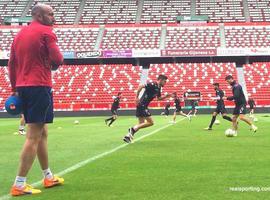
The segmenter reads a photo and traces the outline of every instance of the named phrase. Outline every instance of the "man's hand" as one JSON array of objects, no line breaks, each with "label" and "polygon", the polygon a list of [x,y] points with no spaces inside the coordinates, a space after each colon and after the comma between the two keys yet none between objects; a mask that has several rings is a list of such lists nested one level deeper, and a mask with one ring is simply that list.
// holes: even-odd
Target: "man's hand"
[{"label": "man's hand", "polygon": [[227,100],[227,96],[226,98],[225,96],[221,99],[226,100]]}]

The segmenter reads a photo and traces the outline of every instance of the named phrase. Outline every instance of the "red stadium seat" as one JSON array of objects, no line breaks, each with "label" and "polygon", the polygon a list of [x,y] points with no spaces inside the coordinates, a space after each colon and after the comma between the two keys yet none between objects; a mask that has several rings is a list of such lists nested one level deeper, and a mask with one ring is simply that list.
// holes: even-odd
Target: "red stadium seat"
[{"label": "red stadium seat", "polygon": [[250,64],[244,65],[244,72],[248,95],[257,101],[259,101],[270,100],[270,75],[269,77],[270,69],[270,63],[252,63],[254,64]]},{"label": "red stadium seat", "polygon": [[196,0],[196,14],[199,15],[206,15],[210,17],[210,21],[213,22],[245,22],[246,20],[244,16],[244,12],[243,3],[242,1],[228,0],[211,1],[207,0]]},{"label": "red stadium seat", "polygon": [[107,28],[105,31],[102,42],[101,47],[101,49],[158,49],[160,45],[160,42],[161,28],[111,28]]},{"label": "red stadium seat", "polygon": [[232,47],[232,48],[236,47],[249,48],[253,48],[258,47],[256,48],[261,48],[265,47],[265,48],[269,47],[270,43],[270,37],[269,39],[270,30],[268,26],[225,26],[226,46],[227,47]]},{"label": "red stadium seat", "polygon": [[231,89],[229,85],[223,80],[226,75],[232,75],[237,78],[236,67],[235,63],[177,63],[175,64],[151,64],[149,72],[149,80],[156,80],[157,74],[164,74],[168,76],[168,82],[164,88],[164,92],[172,93],[173,92],[178,92],[180,95],[187,91],[200,91],[203,96],[203,101],[211,101],[210,98],[215,96],[215,93],[212,84],[216,82],[220,83],[221,88],[224,89],[225,93],[229,95],[231,94]]},{"label": "red stadium seat", "polygon": [[219,47],[220,45],[219,27],[217,26],[212,26],[208,27],[203,26],[201,27],[168,27],[167,30],[166,49],[195,49],[199,48],[200,49],[205,48],[210,49]]}]

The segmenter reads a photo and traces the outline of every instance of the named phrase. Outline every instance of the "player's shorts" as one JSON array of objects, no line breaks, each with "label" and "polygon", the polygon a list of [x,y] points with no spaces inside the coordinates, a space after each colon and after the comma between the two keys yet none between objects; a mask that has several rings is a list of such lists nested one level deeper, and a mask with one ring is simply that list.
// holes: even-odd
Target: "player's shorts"
[{"label": "player's shorts", "polygon": [[192,105],[192,111],[193,111],[197,110],[197,106],[196,105]]},{"label": "player's shorts", "polygon": [[53,121],[54,116],[53,107],[53,97],[52,90],[50,87],[40,86],[30,86],[28,87],[19,87],[17,88],[17,92],[18,92],[23,104],[23,112],[25,119],[26,123],[52,123]]},{"label": "player's shorts", "polygon": [[233,115],[246,114],[246,104],[241,104],[243,105],[236,105],[235,109],[234,107]]},{"label": "player's shorts", "polygon": [[182,108],[181,107],[178,107],[175,109],[175,113],[178,113],[182,111]]},{"label": "player's shorts", "polygon": [[250,105],[250,110],[254,109],[254,108],[253,104],[251,107]]},{"label": "player's shorts", "polygon": [[150,117],[151,115],[151,113],[149,111],[147,106],[139,105],[138,105],[136,109],[136,117]]},{"label": "player's shorts", "polygon": [[118,115],[118,111],[115,109],[111,109],[112,116],[113,115]]},{"label": "player's shorts", "polygon": [[218,114],[221,113],[222,114],[227,113],[227,111],[224,105],[217,105],[215,112]]},{"label": "player's shorts", "polygon": [[169,110],[167,109],[165,109],[164,114],[168,116],[169,114]]}]

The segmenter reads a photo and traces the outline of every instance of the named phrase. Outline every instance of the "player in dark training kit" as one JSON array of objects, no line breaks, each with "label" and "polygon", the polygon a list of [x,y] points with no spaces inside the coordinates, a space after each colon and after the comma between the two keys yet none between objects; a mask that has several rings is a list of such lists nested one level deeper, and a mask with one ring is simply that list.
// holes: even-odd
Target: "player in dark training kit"
[{"label": "player in dark training kit", "polygon": [[177,93],[175,93],[174,103],[175,107],[175,113],[174,111],[173,121],[171,122],[176,123],[176,115],[178,114],[182,116],[186,117],[190,120],[188,121],[191,121],[191,119],[190,115],[185,114],[182,110],[181,103],[180,105],[181,100],[177,95]]},{"label": "player in dark training kit", "polygon": [[233,125],[233,129],[235,132],[235,136],[237,135],[238,125],[237,121],[238,117],[243,121],[248,124],[253,132],[256,132],[258,128],[251,122],[251,120],[245,117],[246,111],[246,99],[241,85],[236,82],[231,75],[227,75],[225,79],[229,85],[230,84],[232,86],[232,90],[233,96],[227,97],[223,97],[224,101],[226,99],[230,101],[234,101],[235,103],[235,107],[233,113],[232,121]]},{"label": "player in dark training kit", "polygon": [[192,109],[189,111],[188,115],[189,115],[193,114],[191,113],[194,112],[193,116],[195,117],[198,111],[197,107],[198,105],[198,101],[196,100],[191,100],[191,105]]},{"label": "player in dark training kit", "polygon": [[217,106],[215,111],[214,111],[212,115],[212,119],[210,123],[209,127],[205,128],[205,130],[212,130],[212,127],[216,119],[216,116],[219,114],[221,114],[223,118],[224,119],[229,121],[232,122],[232,121],[231,117],[227,116],[227,112],[225,107],[224,100],[223,101],[224,94],[223,90],[220,89],[219,84],[220,83],[214,83],[213,85],[216,92],[216,97],[214,98],[216,101]]},{"label": "player in dark training kit", "polygon": [[170,102],[167,102],[165,105],[164,111],[161,113],[161,115],[165,115],[167,118],[169,114]]},{"label": "player in dark training kit", "polygon": [[109,118],[105,120],[105,124],[109,126],[110,127],[115,120],[116,120],[118,116],[118,112],[117,112],[120,107],[121,106],[119,106],[122,93],[119,92],[117,95],[116,99],[115,97],[111,108],[112,117]]},{"label": "player in dark training kit", "polygon": [[248,102],[250,110],[250,115],[249,113],[250,117],[252,117],[253,119],[254,109],[255,105],[256,107],[255,101],[251,98],[249,98]]},{"label": "player in dark training kit", "polygon": [[[139,87],[137,91],[136,98],[136,106],[137,104],[136,112],[136,116],[138,119],[138,124],[128,129],[128,134],[122,139],[127,143],[131,143],[136,132],[143,128],[146,128],[154,125],[154,123],[152,119],[151,114],[148,109],[148,104],[149,106],[150,102],[156,98],[159,100],[163,100],[169,97],[173,97],[173,94],[168,94],[163,96],[161,95],[161,91],[162,87],[164,87],[167,81],[167,76],[163,75],[159,75],[157,81],[157,82],[148,83],[148,84],[140,86]],[[141,97],[139,98],[140,93],[144,88],[144,91]]]}]

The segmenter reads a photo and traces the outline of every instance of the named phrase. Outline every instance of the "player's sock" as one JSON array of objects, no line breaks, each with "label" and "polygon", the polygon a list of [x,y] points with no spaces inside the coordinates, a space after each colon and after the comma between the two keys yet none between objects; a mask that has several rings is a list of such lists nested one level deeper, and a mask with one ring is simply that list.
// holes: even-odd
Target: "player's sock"
[{"label": "player's sock", "polygon": [[232,122],[232,121],[231,117],[227,116],[223,116],[223,119],[227,120],[231,122]]},{"label": "player's sock", "polygon": [[104,121],[109,121],[113,119],[113,117],[109,118]]},{"label": "player's sock", "polygon": [[16,176],[15,180],[14,185],[19,188],[23,188],[25,186],[26,182],[26,177]]},{"label": "player's sock", "polygon": [[19,131],[24,131],[25,130],[25,126],[20,125],[19,127]]},{"label": "player's sock", "polygon": [[109,126],[117,119],[111,119],[111,120],[108,126]]},{"label": "player's sock", "polygon": [[216,116],[212,116],[212,118],[211,122],[209,126],[209,128],[213,128],[212,127],[216,119]]},{"label": "player's sock", "polygon": [[129,132],[133,137],[135,134],[138,130],[135,129],[135,128],[137,125],[129,129]]},{"label": "player's sock", "polygon": [[131,143],[134,137],[133,137],[136,131],[135,131],[133,127],[128,129],[128,134],[122,139],[127,143]]},{"label": "player's sock", "polygon": [[48,179],[52,179],[53,177],[53,175],[50,169],[50,168],[43,170],[43,172],[44,178]]}]

